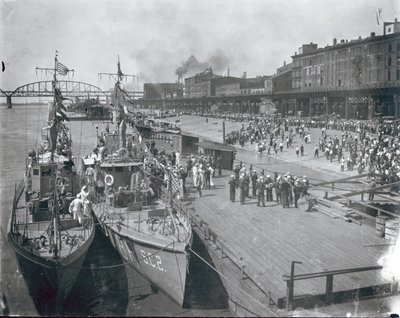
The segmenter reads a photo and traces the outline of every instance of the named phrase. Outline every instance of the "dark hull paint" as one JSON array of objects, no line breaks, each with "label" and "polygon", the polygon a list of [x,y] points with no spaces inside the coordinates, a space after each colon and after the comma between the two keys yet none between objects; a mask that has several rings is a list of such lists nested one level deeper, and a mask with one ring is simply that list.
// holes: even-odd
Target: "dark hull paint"
[{"label": "dark hull paint", "polygon": [[48,315],[59,314],[59,310],[69,294],[73,286],[80,271],[88,250],[95,236],[95,230],[93,229],[90,236],[81,247],[65,259],[58,261],[46,259],[33,254],[21,247],[15,239],[14,235],[8,231],[8,240],[17,257],[18,264],[21,270],[32,298],[39,313]]}]

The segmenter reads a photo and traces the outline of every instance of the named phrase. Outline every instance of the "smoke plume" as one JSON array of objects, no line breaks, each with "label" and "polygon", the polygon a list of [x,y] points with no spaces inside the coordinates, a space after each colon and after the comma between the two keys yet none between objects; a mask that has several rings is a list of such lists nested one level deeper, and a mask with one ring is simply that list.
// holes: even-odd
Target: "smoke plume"
[{"label": "smoke plume", "polygon": [[193,54],[184,62],[176,68],[175,73],[180,80],[184,75],[189,74],[187,75],[192,75],[196,73],[201,72],[210,67],[216,72],[219,72],[226,69],[229,64],[229,58],[225,55],[219,49],[215,54],[211,55],[206,61],[200,62]]}]

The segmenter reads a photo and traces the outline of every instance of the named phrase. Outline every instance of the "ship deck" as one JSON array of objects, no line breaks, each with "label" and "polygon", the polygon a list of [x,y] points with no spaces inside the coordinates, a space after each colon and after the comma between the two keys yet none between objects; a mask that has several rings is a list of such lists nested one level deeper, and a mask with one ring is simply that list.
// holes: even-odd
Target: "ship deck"
[{"label": "ship deck", "polygon": [[[132,209],[128,207],[119,207],[111,206],[104,202],[96,204],[93,208],[94,213],[101,218],[101,215],[108,215],[108,219],[103,222],[115,231],[126,236],[143,241],[147,241],[150,236],[154,244],[164,247],[172,241],[176,240],[177,235],[174,231],[174,226],[172,223],[172,218],[166,210],[165,205],[160,201],[156,201],[150,205],[145,205],[138,209]],[[178,229],[179,241],[184,243],[189,241],[191,237],[190,226],[183,215],[175,214],[174,221]],[[181,244],[177,243],[176,246],[178,249]]]},{"label": "ship deck", "polygon": [[[39,220],[34,220],[32,214],[26,213],[25,207],[22,206],[22,202],[20,202],[19,207],[16,211],[16,225],[15,230],[22,235],[14,235],[15,242],[33,254],[45,258],[53,258],[53,252],[49,246],[50,240],[49,229],[52,222],[47,218],[43,218]],[[60,258],[66,257],[80,248],[92,235],[92,231],[94,231],[94,225],[89,223],[92,222],[92,218],[83,216],[81,225],[71,214],[65,214],[60,216],[61,236],[61,249],[59,253]],[[44,245],[40,242],[44,240]],[[25,233],[25,239],[23,236]]]},{"label": "ship deck", "polygon": [[[304,212],[297,208],[283,208],[275,202],[266,202],[267,207],[258,207],[256,198],[246,199],[244,206],[239,203],[239,190],[236,191],[236,202],[232,203],[229,199],[228,176],[214,178],[215,188],[211,190],[203,190],[202,198],[195,195],[194,202],[190,203],[194,212],[194,218],[200,226],[196,227],[197,232],[201,226],[201,233],[206,227],[206,239],[213,242],[214,250],[219,250],[220,259],[214,262],[221,263],[217,267],[227,275],[229,267],[224,266],[224,255],[241,265],[245,274],[266,294],[270,292],[271,300],[277,304],[286,299],[287,285],[282,276],[290,274],[292,261],[299,261],[295,268],[295,275],[376,266],[380,258],[389,248],[386,240],[377,236],[373,227],[355,222],[350,223],[341,218],[332,217],[318,211]],[[338,293],[376,286],[381,286],[391,283],[383,279],[379,270],[374,270],[333,276],[333,293]],[[326,277],[313,278],[315,279],[296,280],[294,284],[294,298],[305,298],[311,295],[323,295],[326,291]]]}]

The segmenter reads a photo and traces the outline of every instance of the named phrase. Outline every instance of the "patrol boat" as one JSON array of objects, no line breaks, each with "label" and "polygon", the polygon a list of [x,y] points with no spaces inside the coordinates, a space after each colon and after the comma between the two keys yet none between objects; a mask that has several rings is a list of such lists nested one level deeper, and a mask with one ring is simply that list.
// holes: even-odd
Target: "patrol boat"
[{"label": "patrol boat", "polygon": [[[96,198],[92,208],[93,212],[102,231],[109,239],[124,261],[127,266],[131,266],[169,296],[181,306],[183,306],[190,254],[189,250],[192,243],[192,231],[189,216],[176,206],[175,198],[178,194],[180,181],[175,173],[157,161],[147,148],[140,133],[134,128],[133,134],[126,134],[126,123],[128,112],[123,99],[124,94],[119,81],[115,84],[112,102],[119,117],[115,122],[117,126],[114,131],[102,134],[100,144],[99,157],[94,167],[88,167],[86,174],[90,178],[94,178],[93,189]],[[120,67],[118,62],[118,79],[120,79]],[[85,158],[84,163],[89,159]]]},{"label": "patrol boat", "polygon": [[[87,201],[83,202],[84,198],[79,199],[75,197],[81,190],[70,147],[71,141],[69,130],[63,121],[68,119],[63,111],[62,96],[58,87],[57,74],[66,75],[69,70],[58,61],[56,52],[54,68],[45,70],[54,72],[53,88],[54,100],[49,105],[48,127],[42,128],[40,149],[29,153],[26,160],[25,177],[15,189],[11,214],[7,231],[7,238],[15,254],[33,300],[40,314],[59,314],[63,304],[75,282],[84,261],[87,251],[95,236],[94,224]],[[74,211],[70,215],[69,208],[72,201],[86,208],[86,215],[83,209]],[[88,192],[83,191],[80,195],[86,196]]]}]

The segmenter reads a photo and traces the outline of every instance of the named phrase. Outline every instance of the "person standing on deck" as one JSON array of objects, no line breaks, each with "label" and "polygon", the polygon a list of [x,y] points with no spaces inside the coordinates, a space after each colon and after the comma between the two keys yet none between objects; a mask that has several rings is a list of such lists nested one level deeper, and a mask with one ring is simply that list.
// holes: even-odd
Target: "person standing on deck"
[{"label": "person standing on deck", "polygon": [[222,172],[222,159],[220,155],[217,158],[216,162],[216,166],[218,170],[218,176],[221,176]]},{"label": "person standing on deck", "polygon": [[264,182],[266,190],[266,201],[269,202],[273,201],[273,197],[272,190],[273,192],[274,183],[270,175],[267,175],[265,180]]},{"label": "person standing on deck", "polygon": [[297,208],[299,208],[298,207],[297,203],[303,190],[302,185],[299,179],[296,176],[295,181],[293,186],[294,198],[294,207]]},{"label": "person standing on deck", "polygon": [[244,178],[244,175],[241,175],[239,179],[240,196],[240,202],[242,206],[244,203],[246,192],[246,186]]},{"label": "person standing on deck", "polygon": [[245,194],[248,199],[249,197],[249,193],[250,183],[250,179],[249,172],[245,172],[244,174],[245,190]]},{"label": "person standing on deck", "polygon": [[281,202],[281,191],[280,184],[281,176],[277,176],[274,186],[275,186],[276,200],[277,204],[280,204]]},{"label": "person standing on deck", "polygon": [[215,170],[212,165],[212,164],[208,166],[208,170],[210,171],[210,186],[213,187],[214,187],[214,184],[213,179],[215,175]]},{"label": "person standing on deck", "polygon": [[265,207],[265,197],[264,190],[265,192],[264,178],[262,177],[261,176],[257,182],[257,206],[260,206],[260,203],[262,203],[262,206]]},{"label": "person standing on deck", "polygon": [[254,170],[251,176],[252,190],[252,196],[255,197],[256,197],[257,193],[257,182],[258,178],[256,170],[255,172]]},{"label": "person standing on deck", "polygon": [[236,188],[240,187],[239,186],[239,178],[240,168],[238,164],[237,163],[234,169],[235,180],[236,184]]},{"label": "person standing on deck", "polygon": [[210,184],[211,178],[211,176],[209,168],[206,168],[204,172],[205,188],[209,187],[207,188],[210,190],[211,188]]},{"label": "person standing on deck", "polygon": [[230,188],[230,198],[231,202],[235,202],[235,195],[236,187],[236,183],[234,175],[231,175],[231,177],[228,183]]},{"label": "person standing on deck", "polygon": [[283,208],[288,207],[289,209],[289,193],[291,189],[291,186],[289,182],[284,178],[282,179],[281,180],[280,186],[281,188],[281,196],[282,206]]},{"label": "person standing on deck", "polygon": [[202,179],[200,175],[202,173],[199,171],[197,171],[196,184],[196,188],[198,192],[200,198],[202,195],[202,191],[201,193],[202,185]]},{"label": "person standing on deck", "polygon": [[192,171],[193,181],[193,186],[195,187],[197,186],[198,170],[198,164],[194,164],[196,165],[193,165]]}]

